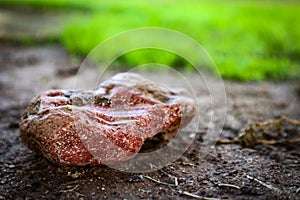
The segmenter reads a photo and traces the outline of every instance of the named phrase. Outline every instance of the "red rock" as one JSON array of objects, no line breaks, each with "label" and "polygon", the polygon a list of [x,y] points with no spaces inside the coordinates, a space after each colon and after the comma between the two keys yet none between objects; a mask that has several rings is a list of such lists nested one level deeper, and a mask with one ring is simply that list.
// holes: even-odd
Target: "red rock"
[{"label": "red rock", "polygon": [[115,76],[111,79],[100,84],[99,89],[88,91],[80,91],[52,90],[43,92],[32,100],[22,116],[20,123],[20,136],[25,145],[34,152],[41,154],[48,159],[53,162],[64,165],[72,165],[76,166],[89,165],[116,164],[129,159],[136,155],[140,150],[145,140],[151,139],[159,133],[163,132],[167,133],[164,138],[167,140],[175,136],[179,128],[188,124],[195,114],[195,106],[193,100],[181,92],[173,92],[132,73],[122,73]]}]

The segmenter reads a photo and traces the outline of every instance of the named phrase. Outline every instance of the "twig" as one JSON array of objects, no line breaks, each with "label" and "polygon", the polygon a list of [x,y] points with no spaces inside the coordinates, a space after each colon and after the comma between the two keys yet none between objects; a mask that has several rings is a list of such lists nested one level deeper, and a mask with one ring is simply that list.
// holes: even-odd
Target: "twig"
[{"label": "twig", "polygon": [[174,185],[177,186],[178,186],[178,178],[168,173],[161,169],[160,169],[154,165],[152,164],[151,163],[151,167],[153,167],[157,169],[161,172],[166,175],[170,178],[174,179]]},{"label": "twig", "polygon": [[297,138],[287,139],[285,139],[279,140],[278,143],[288,143],[286,144],[296,143],[300,142],[300,137]]},{"label": "twig", "polygon": [[247,175],[246,176],[248,179],[253,180],[266,187],[271,190],[273,190],[278,193],[282,193],[283,192],[279,189],[269,184],[263,182],[251,176]]},{"label": "twig", "polygon": [[288,122],[297,126],[300,126],[300,121],[294,119],[288,118],[285,116],[281,117]]},{"label": "twig", "polygon": [[78,196],[79,196],[83,197],[86,196],[76,191],[72,191]]},{"label": "twig", "polygon": [[146,175],[143,175],[144,178],[151,180],[154,182],[161,184],[170,186],[174,187],[178,185],[175,184],[169,184],[171,183],[162,182],[151,177]]},{"label": "twig", "polygon": [[75,190],[79,187],[79,185],[75,185],[74,187],[67,190],[61,190],[58,192],[71,192]]},{"label": "twig", "polygon": [[62,186],[67,186],[75,184],[78,184],[89,181],[87,180],[77,180],[73,181],[62,184]]},{"label": "twig", "polygon": [[199,199],[212,200],[220,200],[222,199],[216,198],[212,198],[200,196],[189,192],[183,191],[182,194],[187,195],[187,196]]},{"label": "twig", "polygon": [[223,139],[217,139],[216,144],[232,144],[239,143],[239,140],[235,138],[231,140]]},{"label": "twig", "polygon": [[80,186],[78,185],[74,186],[74,187],[67,190],[60,190],[59,192],[63,193],[72,192],[76,193],[77,196],[82,196],[83,198],[84,195],[76,191],[75,190]]},{"label": "twig", "polygon": [[300,167],[300,163],[297,163],[293,164],[284,164],[284,166],[291,167]]},{"label": "twig", "polygon": [[222,187],[222,186],[235,188],[236,189],[240,189],[240,187],[235,185],[223,183],[219,183],[218,186]]}]

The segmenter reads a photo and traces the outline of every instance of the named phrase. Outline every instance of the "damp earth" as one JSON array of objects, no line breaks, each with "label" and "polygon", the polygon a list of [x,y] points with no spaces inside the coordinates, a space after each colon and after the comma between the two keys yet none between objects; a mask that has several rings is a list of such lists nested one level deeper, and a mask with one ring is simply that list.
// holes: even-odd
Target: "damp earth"
[{"label": "damp earth", "polygon": [[[166,199],[213,199],[300,199],[300,148],[299,143],[288,144],[259,144],[249,147],[236,143],[214,145],[206,156],[201,156],[200,149],[203,139],[201,133],[187,132],[187,136],[195,136],[193,142],[186,152],[176,160],[161,169],[155,169],[151,172],[143,173],[131,173],[119,171],[106,166],[94,167],[89,166],[81,167],[73,167],[59,166],[32,152],[21,141],[19,135],[19,123],[21,116],[30,100],[40,92],[49,89],[63,89],[71,86],[78,68],[74,67],[70,62],[70,57],[61,46],[49,46],[23,47],[11,45],[0,45],[0,194],[0,199]],[[227,113],[222,133],[219,139],[232,140],[246,127],[249,121],[256,121],[261,122],[279,118],[285,116],[295,120],[300,120],[300,86],[299,81],[280,82],[257,82],[243,83],[224,81],[227,97]],[[210,110],[209,106],[210,97],[205,88],[200,87],[195,89],[201,103],[203,115],[200,120],[200,126],[203,131],[208,128],[207,120]],[[299,134],[299,129],[287,124],[283,129],[284,134]],[[207,80],[207,85],[218,90],[218,83],[212,78]],[[218,120],[218,111],[222,109],[223,103],[216,106],[214,114]],[[157,73],[160,79],[168,79],[172,82],[172,77]],[[214,123],[223,123],[221,118]]]}]

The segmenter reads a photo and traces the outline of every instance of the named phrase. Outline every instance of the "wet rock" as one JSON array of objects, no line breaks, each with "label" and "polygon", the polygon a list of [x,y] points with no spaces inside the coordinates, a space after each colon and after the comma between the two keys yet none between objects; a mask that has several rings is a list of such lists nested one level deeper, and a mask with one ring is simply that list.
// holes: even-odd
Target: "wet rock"
[{"label": "wet rock", "polygon": [[164,88],[159,85],[149,81],[136,74],[130,73],[121,73],[100,84],[98,89],[87,91],[52,90],[43,92],[32,100],[22,116],[20,123],[20,136],[25,145],[36,153],[41,154],[51,161],[63,165],[73,165],[77,166],[88,165],[116,164],[127,160],[135,156],[140,150],[145,141],[154,138],[157,134],[166,133],[162,139],[168,140],[175,136],[178,130],[189,123],[195,114],[195,105],[193,100],[183,91],[177,92]]}]

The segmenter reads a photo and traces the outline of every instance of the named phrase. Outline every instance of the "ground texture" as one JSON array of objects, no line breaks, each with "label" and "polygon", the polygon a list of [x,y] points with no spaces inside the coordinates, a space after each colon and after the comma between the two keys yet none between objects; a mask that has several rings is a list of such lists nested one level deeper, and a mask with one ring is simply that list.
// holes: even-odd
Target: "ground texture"
[{"label": "ground texture", "polygon": [[[46,89],[71,87],[77,68],[71,67],[70,58],[63,48],[58,46],[22,47],[7,45],[0,45],[0,189],[0,199],[163,199],[191,199],[195,198],[242,199],[300,199],[300,152],[299,143],[284,145],[257,145],[251,148],[244,147],[239,144],[219,144],[212,147],[210,152],[204,158],[199,151],[202,139],[200,133],[196,133],[196,137],[189,149],[179,159],[162,169],[147,173],[127,173],[106,167],[66,167],[58,166],[35,154],[25,147],[20,140],[18,123],[25,108],[31,99],[39,92]],[[269,82],[253,83],[238,83],[225,81],[225,86],[227,97],[227,114],[221,138],[226,139],[231,139],[237,136],[241,129],[246,126],[248,121],[264,121],[270,119],[277,119],[284,115],[294,119],[300,119],[300,82],[287,82],[273,83]],[[204,88],[198,88],[196,92],[202,105],[209,104],[209,95]],[[286,126],[285,133],[299,134],[299,129]],[[206,83],[217,90],[219,85],[213,79],[209,79]],[[205,113],[202,121],[200,119],[200,125],[203,130],[207,128]],[[218,119],[218,109],[222,110],[222,105],[217,105],[215,114]],[[203,113],[211,112],[208,107],[202,106]],[[222,123],[221,118],[214,123]],[[162,78],[171,79],[171,77],[159,77]]]}]

